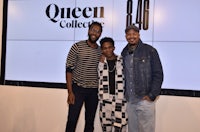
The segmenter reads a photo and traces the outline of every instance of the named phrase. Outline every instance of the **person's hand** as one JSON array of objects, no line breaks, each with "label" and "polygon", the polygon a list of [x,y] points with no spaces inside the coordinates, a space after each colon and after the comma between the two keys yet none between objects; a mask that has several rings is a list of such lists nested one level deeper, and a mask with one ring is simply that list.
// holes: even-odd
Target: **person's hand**
[{"label": "person's hand", "polygon": [[146,100],[152,102],[152,100],[148,97],[150,96],[145,96],[141,99]]},{"label": "person's hand", "polygon": [[75,96],[73,92],[69,92],[71,93],[68,93],[68,99],[67,100],[68,104],[74,104],[75,102]]},{"label": "person's hand", "polygon": [[100,62],[104,63],[105,57],[103,54],[100,56]]}]

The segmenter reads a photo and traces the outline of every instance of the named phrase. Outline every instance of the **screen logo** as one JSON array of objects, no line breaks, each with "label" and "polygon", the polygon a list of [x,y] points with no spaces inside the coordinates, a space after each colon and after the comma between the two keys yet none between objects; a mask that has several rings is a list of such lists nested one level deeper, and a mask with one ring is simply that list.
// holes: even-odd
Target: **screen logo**
[{"label": "screen logo", "polygon": [[[51,22],[55,23],[59,23],[59,26],[62,28],[87,28],[94,20],[95,19],[100,18],[104,18],[104,7],[86,7],[82,8],[78,7],[71,8],[73,7],[61,8],[55,4],[51,4],[47,6],[46,11],[46,15],[49,19]],[[89,19],[92,21],[87,21],[87,19]],[[103,22],[102,23],[103,25]]]},{"label": "screen logo", "polygon": [[148,30],[149,26],[149,0],[138,0],[137,6],[136,19],[134,24],[132,21],[133,0],[127,0],[127,11],[126,22],[126,26],[128,26],[132,24],[138,25],[139,29]]}]

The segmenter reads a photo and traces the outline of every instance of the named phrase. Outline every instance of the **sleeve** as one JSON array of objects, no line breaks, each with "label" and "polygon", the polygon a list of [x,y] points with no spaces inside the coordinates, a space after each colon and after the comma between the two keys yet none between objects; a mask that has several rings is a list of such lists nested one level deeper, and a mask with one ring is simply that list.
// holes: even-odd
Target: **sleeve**
[{"label": "sleeve", "polygon": [[152,66],[152,80],[151,91],[148,96],[149,96],[152,101],[155,100],[156,97],[160,94],[162,82],[163,82],[163,71],[162,66],[157,50],[154,49],[152,52],[152,64],[151,62]]},{"label": "sleeve", "polygon": [[76,44],[72,45],[72,46],[68,54],[66,62],[66,72],[72,72],[76,65],[78,57],[78,48],[77,44]]},{"label": "sleeve", "polygon": [[101,75],[102,76],[103,69],[104,67],[104,63],[100,62],[99,61],[97,69],[98,74],[98,78],[99,80]]},{"label": "sleeve", "polygon": [[104,63],[100,62],[99,61],[97,69],[98,75],[98,97],[100,101],[103,97],[102,83],[103,79],[103,74],[102,76],[103,73]]}]

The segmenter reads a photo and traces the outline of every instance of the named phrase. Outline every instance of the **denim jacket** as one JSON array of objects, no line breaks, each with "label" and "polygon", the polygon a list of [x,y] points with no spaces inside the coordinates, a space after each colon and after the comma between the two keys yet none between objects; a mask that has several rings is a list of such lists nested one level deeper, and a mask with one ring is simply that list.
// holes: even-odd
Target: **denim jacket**
[{"label": "denim jacket", "polygon": [[[153,101],[154,101],[159,94],[160,94],[162,82],[163,82],[163,71],[161,63],[157,50],[151,46],[142,42],[140,39],[139,42],[136,49],[135,48],[133,59],[133,73],[124,73],[125,77],[125,81],[126,79],[126,74],[133,74],[133,84],[134,82],[133,88],[135,89],[135,93],[138,97],[142,97],[146,95]],[[128,43],[127,46],[123,49],[122,53],[122,57],[124,58],[129,54],[128,49]],[[126,65],[125,63],[122,64]]]}]

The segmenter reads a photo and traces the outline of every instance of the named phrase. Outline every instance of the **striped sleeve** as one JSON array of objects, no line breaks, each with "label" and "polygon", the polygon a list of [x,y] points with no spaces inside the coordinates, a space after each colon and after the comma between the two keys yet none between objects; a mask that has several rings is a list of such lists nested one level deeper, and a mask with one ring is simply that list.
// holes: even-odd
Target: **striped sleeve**
[{"label": "striped sleeve", "polygon": [[75,42],[74,46],[73,44],[68,54],[66,62],[66,72],[72,72],[76,65],[77,60],[78,48],[77,44]]}]

